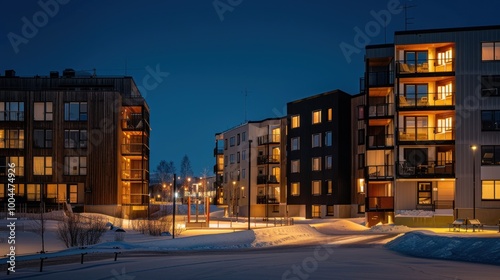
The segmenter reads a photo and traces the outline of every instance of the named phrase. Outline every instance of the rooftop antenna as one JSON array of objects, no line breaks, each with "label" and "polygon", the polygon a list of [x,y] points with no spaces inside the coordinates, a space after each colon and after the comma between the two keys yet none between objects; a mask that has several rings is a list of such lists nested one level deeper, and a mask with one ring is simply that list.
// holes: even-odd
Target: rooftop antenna
[{"label": "rooftop antenna", "polygon": [[405,18],[405,31],[409,30],[408,29],[408,25],[410,24],[414,24],[414,22],[410,21],[415,19],[412,17],[408,17],[408,9],[413,8],[418,6],[414,5],[408,5],[406,2],[404,6]]}]

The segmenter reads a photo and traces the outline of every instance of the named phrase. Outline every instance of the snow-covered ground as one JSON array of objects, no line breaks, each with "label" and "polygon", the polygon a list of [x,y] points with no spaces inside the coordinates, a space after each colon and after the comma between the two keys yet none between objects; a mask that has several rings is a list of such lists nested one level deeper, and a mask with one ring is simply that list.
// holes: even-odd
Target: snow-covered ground
[{"label": "snow-covered ground", "polygon": [[[344,250],[351,246],[367,245],[377,245],[378,250],[388,250],[380,247],[382,245],[393,251],[417,257],[466,261],[478,263],[500,265],[500,233],[497,233],[497,228],[487,228],[481,232],[451,232],[444,228],[413,229],[405,226],[379,225],[369,229],[363,226],[363,219],[324,219],[312,220],[296,219],[294,226],[273,226],[267,227],[262,223],[252,223],[252,227],[259,227],[249,231],[245,230],[248,223],[212,220],[210,228],[205,229],[187,230],[173,239],[169,236],[148,236],[135,231],[130,228],[128,221],[118,221],[126,231],[124,241],[115,241],[115,230],[108,230],[98,244],[82,249],[75,248],[66,249],[63,243],[57,239],[57,221],[51,220],[46,222],[45,243],[46,258],[54,258],[67,255],[77,255],[81,253],[126,252],[142,252],[147,251],[160,253],[169,252],[204,251],[243,249],[276,248],[283,245],[304,245],[323,244]],[[40,256],[37,252],[41,250],[41,237],[32,231],[36,226],[31,220],[18,220],[16,226],[16,260],[20,262],[32,259],[38,260]],[[4,256],[9,252],[7,225],[7,220],[0,220],[0,253]],[[111,222],[117,223],[115,218],[103,216]],[[0,264],[5,264],[7,259],[0,259]],[[364,250],[372,250],[372,246]]]}]

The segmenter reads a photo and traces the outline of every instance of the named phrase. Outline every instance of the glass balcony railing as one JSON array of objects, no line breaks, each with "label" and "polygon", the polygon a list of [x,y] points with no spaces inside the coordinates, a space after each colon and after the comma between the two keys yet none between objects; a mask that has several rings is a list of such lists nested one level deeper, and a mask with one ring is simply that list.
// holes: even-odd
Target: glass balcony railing
[{"label": "glass balcony railing", "polygon": [[258,145],[263,145],[273,143],[280,143],[281,134],[269,134],[267,135],[266,135],[258,137]]},{"label": "glass balcony railing", "polygon": [[408,74],[425,73],[450,72],[454,71],[454,58],[449,58],[445,59],[437,59],[417,60],[397,61],[397,70],[399,74],[404,75]]},{"label": "glass balcony railing", "polygon": [[394,165],[371,165],[366,167],[368,172],[368,177],[371,179],[384,179],[393,178],[394,176],[393,171]]},{"label": "glass balcony railing", "polygon": [[368,135],[368,147],[370,148],[374,148],[393,147],[394,145],[394,135],[392,134],[375,134],[373,135]]},{"label": "glass balcony railing", "polygon": [[267,176],[269,175],[258,175],[257,178],[257,184],[278,184],[279,182],[277,176],[273,175]]},{"label": "glass balcony railing", "polygon": [[398,98],[399,102],[398,108],[418,107],[423,106],[451,106],[455,105],[454,91],[447,93],[428,93],[412,94],[408,94],[404,95],[400,94]]},{"label": "glass balcony railing", "polygon": [[384,86],[388,86],[394,84],[394,72],[392,71],[372,71],[368,72],[368,86],[371,87],[375,87],[380,86],[378,87]]},{"label": "glass balcony railing", "polygon": [[121,153],[124,154],[136,154],[140,155],[147,152],[148,148],[145,144],[139,143],[133,143],[131,144],[122,144],[121,147]]},{"label": "glass balcony railing", "polygon": [[455,168],[454,161],[398,161],[397,164],[397,169],[396,167],[398,177],[404,178],[427,177],[453,177],[455,173]]},{"label": "glass balcony railing", "polygon": [[394,114],[394,104],[392,103],[384,103],[382,104],[378,104],[370,105],[368,109],[369,109],[369,117],[380,117],[393,116]]},{"label": "glass balcony railing", "polygon": [[122,179],[131,180],[148,180],[149,178],[149,172],[145,169],[125,169],[127,170],[122,170]]},{"label": "glass balcony railing", "polygon": [[454,126],[448,127],[426,127],[414,127],[398,128],[398,141],[438,141],[455,140],[455,131]]}]

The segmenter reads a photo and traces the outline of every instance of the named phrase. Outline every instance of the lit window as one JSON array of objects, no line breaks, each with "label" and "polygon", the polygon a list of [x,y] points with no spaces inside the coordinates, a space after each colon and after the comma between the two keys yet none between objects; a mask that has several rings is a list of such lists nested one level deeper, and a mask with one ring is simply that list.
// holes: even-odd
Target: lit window
[{"label": "lit window", "polygon": [[319,180],[314,180],[316,181],[312,181],[312,195],[321,195],[321,181]]},{"label": "lit window", "polygon": [[498,181],[482,181],[482,199],[485,200],[500,200],[500,181],[496,180]]},{"label": "lit window", "polygon": [[33,175],[52,175],[52,157],[35,156],[34,158],[33,156]]},{"label": "lit window", "polygon": [[77,203],[78,201],[78,186],[76,185],[70,185],[70,203]]},{"label": "lit window", "polygon": [[328,111],[328,121],[332,121],[333,117],[333,112],[332,108],[329,108]]},{"label": "lit window", "polygon": [[445,118],[441,118],[437,120],[437,127],[436,132],[439,133],[443,133],[447,131],[452,131],[453,129],[453,119],[452,117],[449,117]]},{"label": "lit window", "polygon": [[483,61],[500,60],[500,42],[483,42],[482,45],[482,59]]},{"label": "lit window", "polygon": [[0,121],[24,121],[24,102],[0,102]]},{"label": "lit window", "polygon": [[332,180],[327,180],[327,194],[332,194],[333,192],[333,184]]},{"label": "lit window", "polygon": [[7,130],[0,129],[0,149],[6,148],[17,149],[24,149],[24,130],[13,129]]},{"label": "lit window", "polygon": [[427,183],[418,183],[418,192],[417,194],[418,204],[431,204],[432,202],[432,187],[431,183],[425,182]]},{"label": "lit window", "polygon": [[12,156],[8,157],[2,156],[0,156],[0,175],[6,175],[8,174],[9,164],[13,164],[15,165],[15,169],[14,174],[17,176],[24,176],[24,157]]},{"label": "lit window", "polygon": [[321,147],[321,133],[316,133],[318,134],[313,134],[312,137],[312,148],[319,147]]},{"label": "lit window", "polygon": [[300,127],[300,115],[296,115],[291,117],[291,128],[296,128]]},{"label": "lit window", "polygon": [[291,139],[291,149],[292,151],[297,150],[301,149],[300,148],[300,139],[299,137],[295,137]]},{"label": "lit window", "polygon": [[446,98],[451,98],[453,90],[453,86],[451,82],[444,85],[439,85],[438,87],[437,100],[446,100]]},{"label": "lit window", "polygon": [[53,119],[53,111],[52,102],[34,102],[34,120],[37,121],[52,121]]},{"label": "lit window", "polygon": [[30,201],[40,201],[40,192],[41,188],[40,184],[27,184],[27,191],[26,189],[27,196],[27,200]]},{"label": "lit window", "polygon": [[312,112],[312,124],[317,124],[321,123],[321,110],[317,110]]},{"label": "lit window", "polygon": [[321,157],[314,157],[316,158],[312,158],[312,171],[321,171]]},{"label": "lit window", "polygon": [[299,173],[300,171],[300,160],[292,160],[291,163],[291,173]]},{"label": "lit window", "polygon": [[291,185],[291,195],[294,196],[299,196],[300,194],[300,183],[298,182],[292,182]]}]

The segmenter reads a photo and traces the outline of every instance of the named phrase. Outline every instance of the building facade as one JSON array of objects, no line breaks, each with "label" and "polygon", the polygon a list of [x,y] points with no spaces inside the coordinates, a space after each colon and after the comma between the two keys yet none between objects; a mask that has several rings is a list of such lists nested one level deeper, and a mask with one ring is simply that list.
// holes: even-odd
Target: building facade
[{"label": "building facade", "polygon": [[[4,76],[0,76],[0,177],[0,199],[5,206],[11,188],[16,196],[16,206],[19,210],[39,209],[42,200],[47,208],[59,208],[64,204],[69,204],[76,211],[98,212],[121,217],[148,216],[149,144],[150,127],[148,106],[131,77],[106,78],[93,75],[77,76],[74,70],[66,69],[61,77],[58,72],[51,72],[49,76],[17,77],[13,70],[6,71]],[[16,166],[14,183],[7,181],[8,164]]]},{"label": "building facade", "polygon": [[500,83],[500,33],[500,26],[459,28],[395,32],[395,44],[366,46],[365,89],[366,105],[362,108],[366,126],[366,145],[364,182],[366,186],[365,210],[368,226],[381,222],[412,223],[402,214],[407,210],[429,210],[433,215],[421,220],[420,224],[429,225],[444,224],[456,218],[478,218],[484,223],[496,223],[500,215],[500,169],[496,151],[500,141],[497,124],[500,118],[500,102],[498,91]]},{"label": "building facade", "polygon": [[[217,178],[215,184],[216,194],[215,203],[221,207],[225,208],[225,215],[233,217],[248,217],[248,203],[250,202],[251,217],[286,217],[286,179],[285,175],[286,163],[284,154],[286,118],[272,118],[259,121],[250,121],[221,133],[216,134],[214,154],[216,158],[216,164],[213,168]],[[248,194],[250,185],[250,197]]]},{"label": "building facade", "polygon": [[339,90],[336,90],[287,103],[287,118],[288,122],[287,133],[287,199],[289,216],[298,216],[308,218],[322,218],[327,216],[336,217],[351,217],[358,212],[357,206],[352,203],[351,196],[352,192],[351,175],[352,170],[351,135],[351,95]]}]

